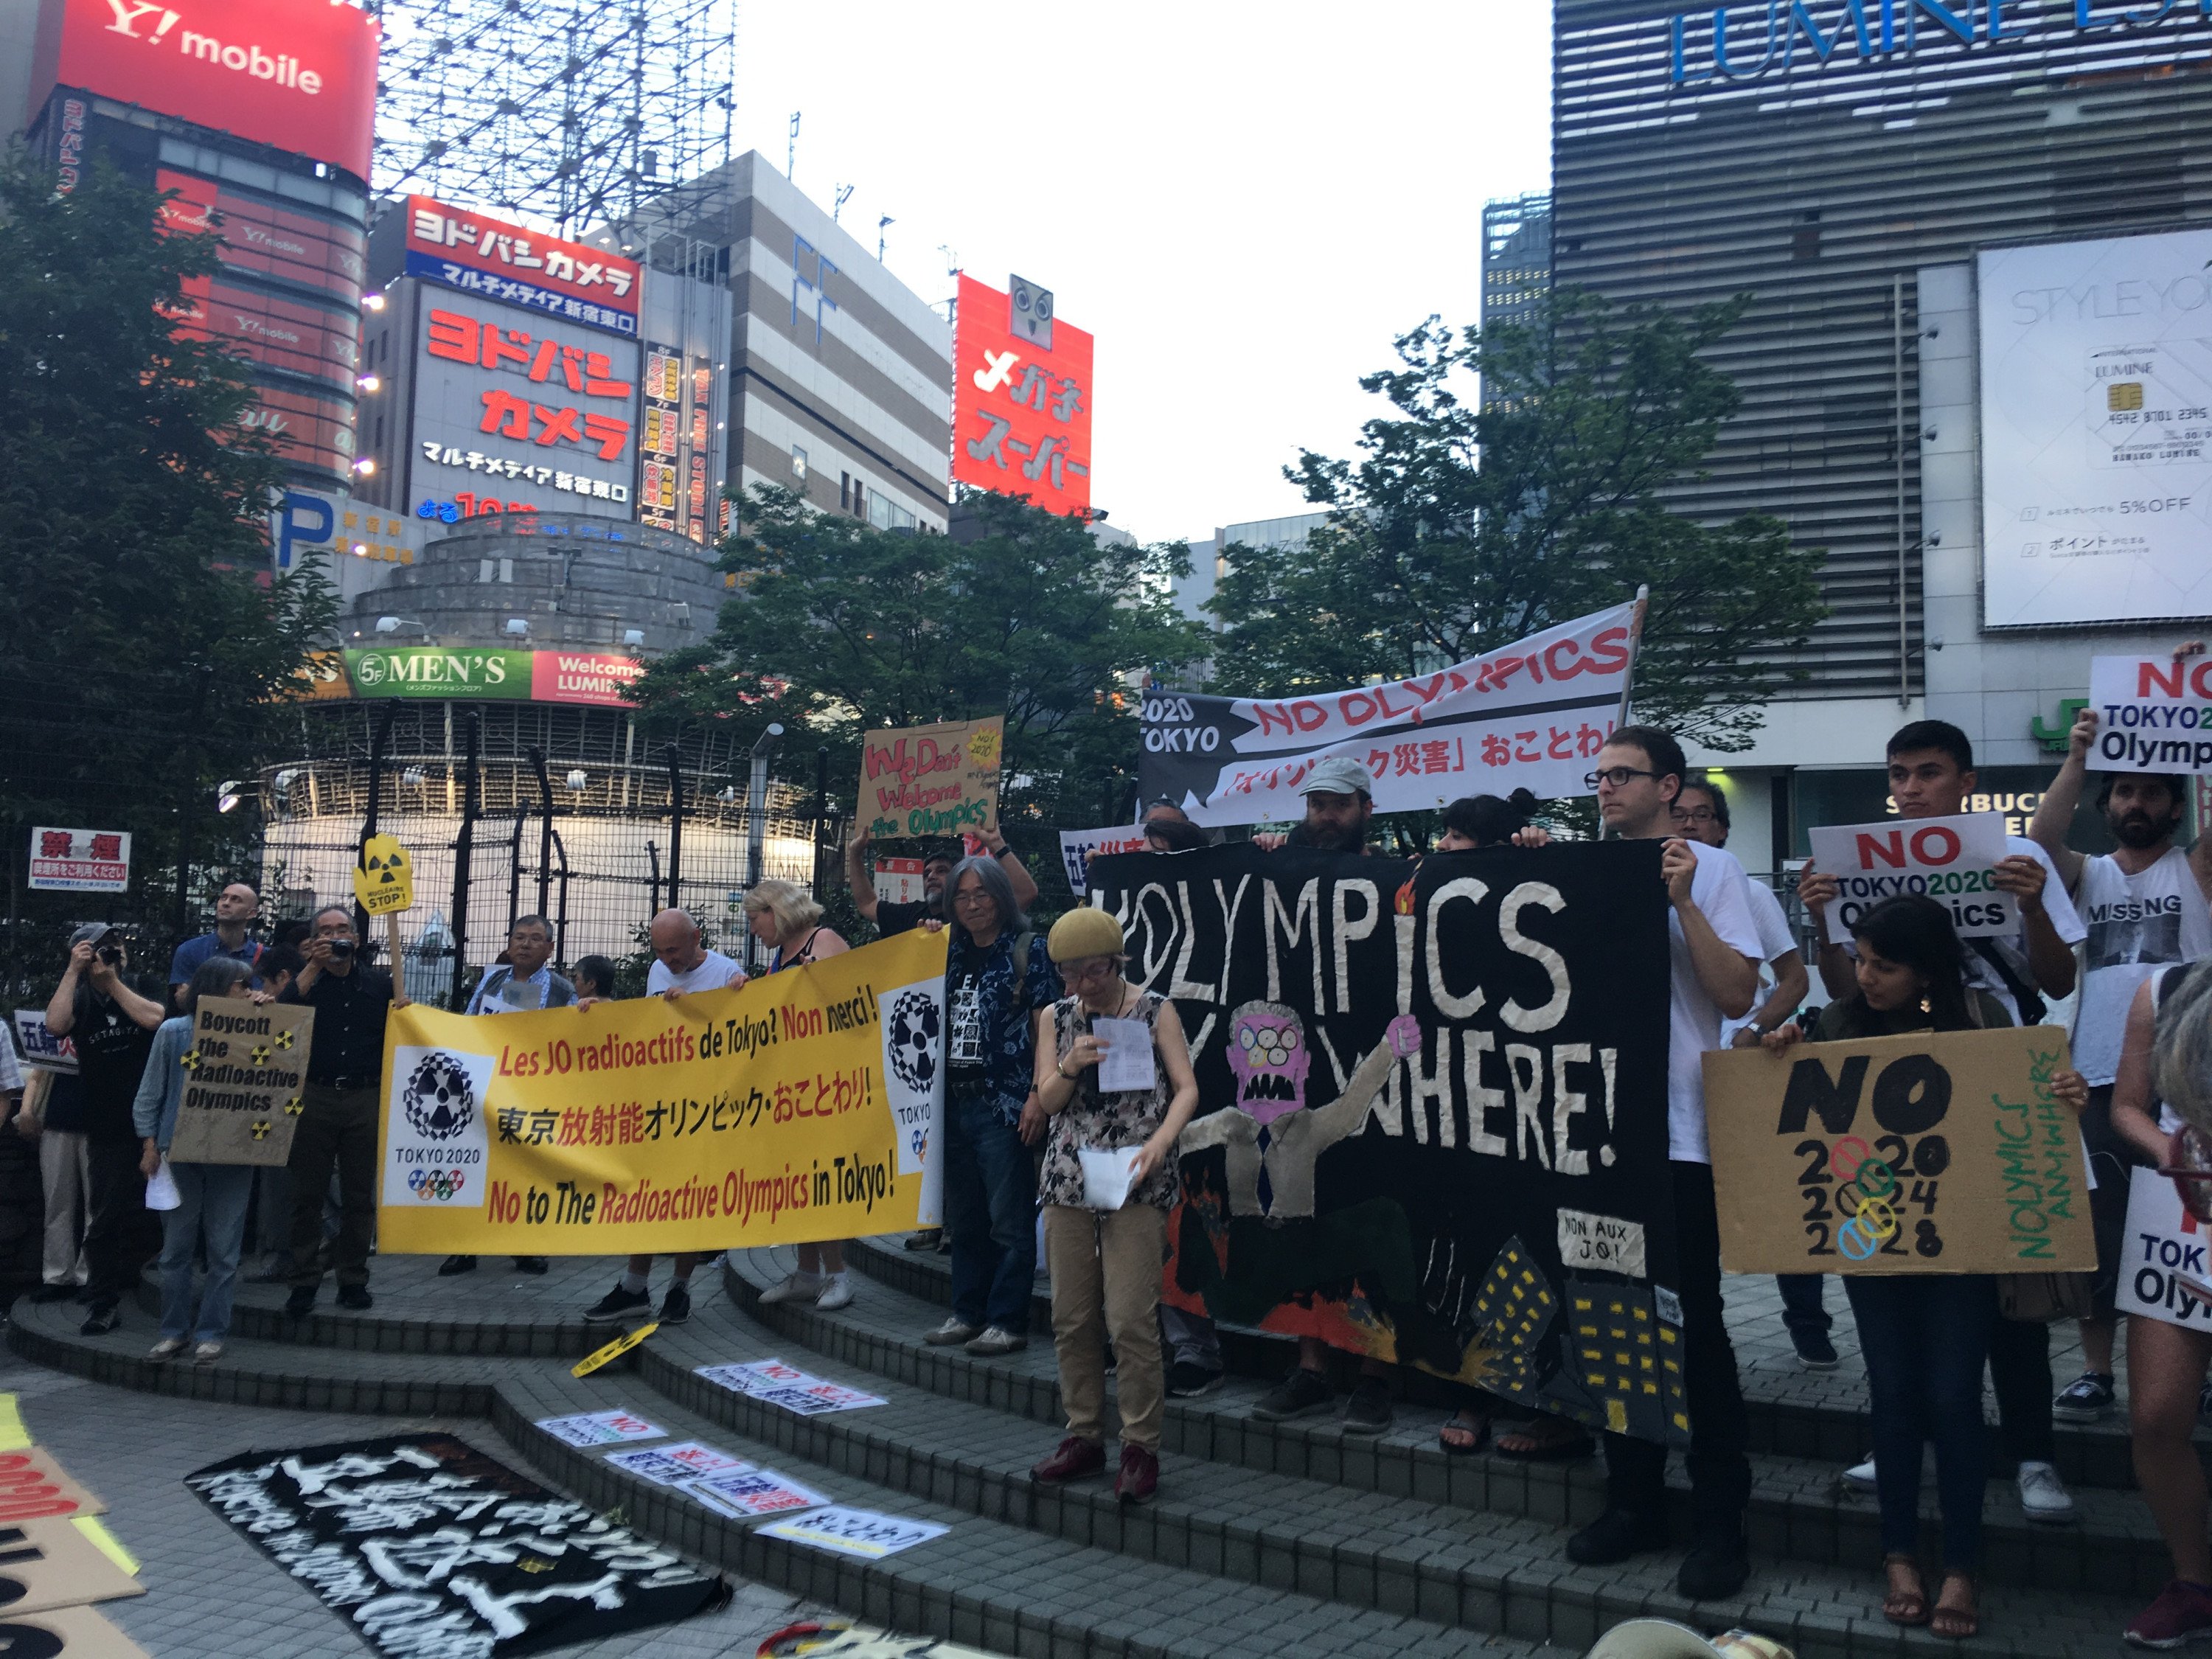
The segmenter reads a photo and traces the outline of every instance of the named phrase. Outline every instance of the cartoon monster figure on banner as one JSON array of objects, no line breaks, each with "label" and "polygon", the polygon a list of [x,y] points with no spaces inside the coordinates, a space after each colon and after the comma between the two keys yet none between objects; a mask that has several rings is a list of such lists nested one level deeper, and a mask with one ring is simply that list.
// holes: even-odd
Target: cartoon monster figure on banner
[{"label": "cartoon monster figure on banner", "polygon": [[1175,854],[1127,854],[1093,861],[1092,900],[1123,921],[1133,978],[1176,1001],[1191,1037],[1202,1113],[1180,1142],[1185,1196],[1172,1220],[1164,1295],[1180,1306],[1455,1376],[1591,1426],[1663,1442],[1687,1435],[1667,1163],[1668,929],[1656,842],[1442,854],[1422,864],[1244,845]]}]

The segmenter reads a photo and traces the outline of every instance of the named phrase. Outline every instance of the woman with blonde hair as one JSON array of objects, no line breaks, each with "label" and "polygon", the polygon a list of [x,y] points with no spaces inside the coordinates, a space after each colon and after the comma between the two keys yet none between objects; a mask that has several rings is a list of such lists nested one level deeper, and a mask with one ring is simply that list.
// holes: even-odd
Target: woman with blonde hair
[{"label": "woman with blonde hair", "polygon": [[[771,878],[757,883],[747,893],[742,904],[752,937],[772,948],[767,974],[816,963],[850,949],[846,940],[822,923],[823,908],[796,884]],[[806,1301],[823,1312],[842,1309],[853,1301],[853,1291],[843,1257],[844,1240],[798,1246],[798,1270],[761,1294],[758,1301],[766,1304]]]}]

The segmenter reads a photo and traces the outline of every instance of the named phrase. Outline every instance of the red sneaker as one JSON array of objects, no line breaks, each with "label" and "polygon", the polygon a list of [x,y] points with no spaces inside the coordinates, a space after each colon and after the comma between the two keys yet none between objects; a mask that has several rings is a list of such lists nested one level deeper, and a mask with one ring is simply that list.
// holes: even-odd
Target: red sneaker
[{"label": "red sneaker", "polygon": [[1135,1444],[1125,1444],[1122,1449],[1120,1468],[1115,1488],[1116,1498],[1124,1503],[1139,1503],[1150,1500],[1157,1492],[1158,1475],[1158,1460],[1156,1453]]},{"label": "red sneaker", "polygon": [[1053,1455],[1034,1465],[1030,1477],[1036,1482],[1052,1484],[1063,1483],[1101,1474],[1106,1466],[1103,1444],[1073,1435],[1064,1439]]},{"label": "red sneaker", "polygon": [[2124,1639],[2137,1647],[2161,1650],[2179,1648],[2194,1640],[2212,1638],[2212,1588],[2177,1579],[2168,1583],[2152,1604],[2127,1626]]}]

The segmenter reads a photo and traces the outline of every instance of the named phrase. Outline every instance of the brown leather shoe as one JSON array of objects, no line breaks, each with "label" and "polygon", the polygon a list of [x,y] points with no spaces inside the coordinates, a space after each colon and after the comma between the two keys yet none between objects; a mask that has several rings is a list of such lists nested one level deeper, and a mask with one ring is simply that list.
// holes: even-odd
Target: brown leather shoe
[{"label": "brown leather shoe", "polygon": [[1033,1466],[1030,1477],[1036,1482],[1052,1484],[1062,1483],[1101,1474],[1106,1466],[1103,1444],[1071,1435],[1062,1442],[1053,1455]]},{"label": "brown leather shoe", "polygon": [[1115,1489],[1116,1498],[1124,1503],[1139,1503],[1150,1500],[1157,1492],[1158,1475],[1158,1459],[1154,1452],[1135,1444],[1123,1444],[1120,1469]]}]

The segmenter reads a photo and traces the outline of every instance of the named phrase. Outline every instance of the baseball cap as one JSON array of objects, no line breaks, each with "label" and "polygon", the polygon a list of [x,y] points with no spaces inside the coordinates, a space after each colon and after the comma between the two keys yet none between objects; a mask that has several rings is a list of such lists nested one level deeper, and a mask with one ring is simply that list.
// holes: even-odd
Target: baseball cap
[{"label": "baseball cap", "polygon": [[80,944],[89,944],[96,945],[110,935],[118,933],[119,930],[112,924],[101,922],[82,924],[70,936],[69,945],[72,950]]},{"label": "baseball cap", "polygon": [[1373,777],[1364,763],[1350,757],[1338,756],[1327,758],[1316,764],[1300,787],[1301,796],[1317,793],[1371,795]]}]

